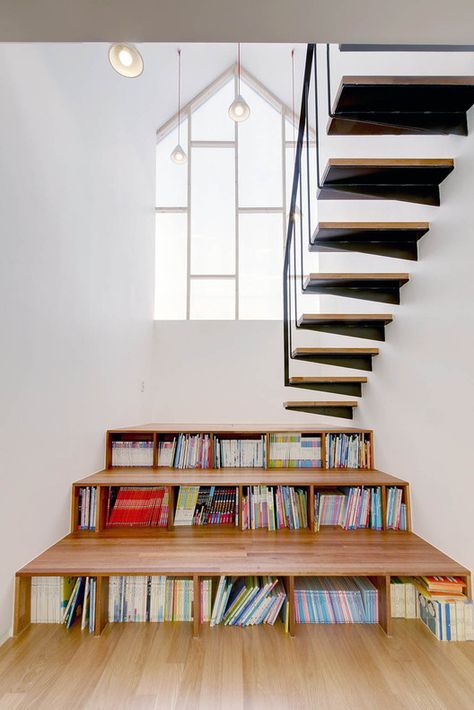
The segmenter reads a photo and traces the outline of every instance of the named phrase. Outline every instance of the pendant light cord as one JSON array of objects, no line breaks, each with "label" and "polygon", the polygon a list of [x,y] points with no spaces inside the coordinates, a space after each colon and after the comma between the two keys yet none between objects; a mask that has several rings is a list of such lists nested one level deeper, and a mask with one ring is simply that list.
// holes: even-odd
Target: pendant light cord
[{"label": "pendant light cord", "polygon": [[180,146],[180,138],[181,116],[181,49],[177,49],[178,57],[178,143]]},{"label": "pendant light cord", "polygon": [[241,44],[239,41],[238,46],[238,64],[237,68],[238,74],[238,94],[240,97],[241,91]]}]

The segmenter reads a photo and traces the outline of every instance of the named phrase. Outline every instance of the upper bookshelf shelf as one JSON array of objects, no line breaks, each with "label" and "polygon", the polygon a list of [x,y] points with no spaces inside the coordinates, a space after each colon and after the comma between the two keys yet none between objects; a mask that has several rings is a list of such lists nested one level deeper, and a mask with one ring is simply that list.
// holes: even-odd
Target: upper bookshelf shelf
[{"label": "upper bookshelf shelf", "polygon": [[219,434],[228,433],[256,433],[254,434],[289,432],[308,434],[313,433],[317,434],[330,433],[345,433],[349,434],[364,433],[372,433],[372,430],[368,429],[348,427],[325,427],[321,428],[315,427],[304,427],[296,425],[276,424],[265,425],[261,424],[221,424],[212,423],[202,424],[184,423],[168,424],[151,423],[142,425],[120,428],[116,428],[108,430],[108,434],[141,433],[209,433]]}]

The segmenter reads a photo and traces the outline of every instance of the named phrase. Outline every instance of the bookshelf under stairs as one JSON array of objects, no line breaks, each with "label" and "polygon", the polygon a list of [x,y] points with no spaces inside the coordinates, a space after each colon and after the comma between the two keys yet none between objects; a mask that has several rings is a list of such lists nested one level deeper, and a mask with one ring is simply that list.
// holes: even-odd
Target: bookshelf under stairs
[{"label": "bookshelf under stairs", "polygon": [[[471,572],[412,532],[409,482],[375,469],[373,431],[348,428],[327,429],[273,426],[215,425],[149,425],[107,431],[105,469],[72,483],[70,533],[16,572],[14,631],[18,635],[34,621],[59,620],[59,607],[51,619],[37,598],[42,584],[59,590],[62,582],[71,589],[85,579],[90,592],[89,629],[99,636],[107,624],[125,620],[134,621],[188,620],[196,637],[203,623],[213,625],[211,611],[222,586],[261,587],[254,604],[279,602],[282,610],[269,623],[275,623],[275,632],[297,633],[298,620],[316,622],[304,600],[315,594],[359,594],[372,601],[370,619],[362,614],[365,623],[378,623],[387,634],[391,635],[391,586],[400,579],[434,575],[455,576],[464,589],[466,603],[471,596]],[[350,606],[337,607],[346,621],[355,621]],[[173,596],[158,609],[159,589]],[[236,626],[257,623],[258,613],[244,622],[235,620]],[[265,596],[264,582],[274,590],[272,598]]]},{"label": "bookshelf under stairs", "polygon": [[[403,154],[404,141],[400,138],[400,155],[388,158],[330,158],[325,167],[320,165],[320,103],[313,98],[327,95],[328,135],[365,137],[387,135],[468,135],[467,111],[474,105],[474,76],[344,76],[336,91],[331,85],[331,48],[326,46],[326,66],[317,66],[322,57],[315,44],[309,44],[307,50],[290,211],[285,256],[284,287],[284,386],[359,397],[363,395],[361,384],[368,382],[335,377],[292,376],[291,360],[370,371],[373,357],[379,354],[378,348],[299,347],[297,342],[300,329],[384,342],[386,328],[393,320],[393,314],[357,313],[301,313],[305,294],[316,294],[403,305],[403,287],[411,276],[406,273],[334,273],[308,273],[305,267],[305,254],[311,252],[331,252],[343,255],[352,252],[414,261],[418,259],[418,241],[431,229],[428,222],[324,222],[314,225],[312,218],[315,200],[395,200],[434,206],[440,206],[440,185],[455,168],[451,158],[406,158]],[[317,401],[309,400],[284,402],[285,409],[308,413],[352,419],[357,401]],[[314,148],[310,148],[310,132],[315,132]],[[309,165],[315,162],[316,180]]]}]

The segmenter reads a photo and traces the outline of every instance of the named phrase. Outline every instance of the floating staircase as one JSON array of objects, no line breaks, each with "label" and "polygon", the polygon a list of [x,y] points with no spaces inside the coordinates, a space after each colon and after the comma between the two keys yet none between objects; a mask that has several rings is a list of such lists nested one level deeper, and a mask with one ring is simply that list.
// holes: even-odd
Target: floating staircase
[{"label": "floating staircase", "polygon": [[[347,76],[342,79],[335,100],[331,103],[329,47],[327,51],[328,134],[362,136],[374,135],[447,134],[468,135],[467,112],[474,104],[474,77],[432,76],[359,77]],[[313,109],[309,100],[311,83],[318,75],[316,45],[308,45],[291,210],[295,210],[297,191],[308,200],[307,211],[311,213],[311,199],[336,200],[395,200],[433,206],[440,205],[439,186],[454,168],[454,160],[447,158],[331,158],[320,177],[318,101]],[[333,377],[291,376],[290,359],[371,372],[373,357],[379,354],[378,348],[297,347],[290,332],[307,330],[378,341],[385,341],[385,328],[394,320],[391,314],[357,313],[323,314],[299,313],[288,286],[285,293],[285,345],[285,386],[360,397],[367,377]],[[429,222],[320,222],[308,237],[309,252],[359,253],[414,261],[418,259],[418,242],[430,229]],[[302,279],[302,294],[330,295],[393,304],[400,304],[400,289],[409,279],[408,273],[311,273]],[[355,401],[284,402],[285,409],[333,416],[352,417]],[[300,166],[309,159],[304,144],[308,134],[310,105],[315,112],[318,189],[310,186],[309,171]],[[290,248],[296,249],[296,232],[301,242],[301,266],[303,262],[303,228],[295,230],[290,220],[285,264],[287,283],[291,281],[291,268],[297,265],[296,251],[289,259]],[[326,87],[315,86],[316,94]]]},{"label": "floating staircase", "polygon": [[367,222],[363,223],[325,222],[318,224],[311,238],[310,251],[319,252],[355,252],[411,260],[418,260],[417,244],[420,238],[428,232],[430,224],[425,222],[413,223],[388,223]]},{"label": "floating staircase", "polygon": [[468,132],[466,113],[474,103],[474,77],[443,76],[445,77],[414,76],[396,77],[368,76],[356,77],[343,77],[336,95],[328,127],[328,135],[431,134],[456,134],[466,136]]}]

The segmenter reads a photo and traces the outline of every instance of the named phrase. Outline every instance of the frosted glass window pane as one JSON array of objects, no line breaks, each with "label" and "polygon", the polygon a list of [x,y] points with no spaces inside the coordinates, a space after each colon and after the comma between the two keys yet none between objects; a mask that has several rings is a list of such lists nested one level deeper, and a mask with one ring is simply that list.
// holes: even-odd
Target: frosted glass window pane
[{"label": "frosted glass window pane", "polygon": [[191,205],[191,274],[196,275],[233,275],[235,271],[235,154],[234,148],[192,148],[191,171],[192,196]]},{"label": "frosted glass window pane", "polygon": [[242,214],[239,219],[239,319],[282,319],[283,234],[283,216],[276,214]]},{"label": "frosted glass window pane", "polygon": [[[170,156],[178,141],[177,132],[176,127],[169,135],[157,143],[156,150],[156,206],[161,207],[187,207],[187,182],[188,168],[187,163],[183,165],[177,165],[171,160]],[[187,141],[188,123],[186,119],[181,125],[181,135],[180,139],[183,149],[187,152]]]},{"label": "frosted glass window pane", "polygon": [[192,125],[191,130],[192,136],[192,140],[218,141],[233,141],[235,137],[235,125],[228,115],[228,109],[234,98],[233,80],[231,80],[192,114]]},{"label": "frosted glass window pane", "polygon": [[235,279],[191,279],[191,289],[190,296],[191,300],[190,309],[190,315],[191,319],[196,320],[200,319],[207,320],[231,320],[235,318]]},{"label": "frosted glass window pane", "polygon": [[187,214],[156,214],[155,267],[155,319],[168,320],[175,320],[186,319],[187,252]]},{"label": "frosted glass window pane", "polygon": [[242,88],[242,94],[249,105],[251,110],[250,118],[238,125],[239,155],[239,202],[241,207],[257,207],[261,206],[282,207],[282,125],[281,114],[245,84]]}]

